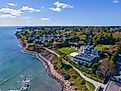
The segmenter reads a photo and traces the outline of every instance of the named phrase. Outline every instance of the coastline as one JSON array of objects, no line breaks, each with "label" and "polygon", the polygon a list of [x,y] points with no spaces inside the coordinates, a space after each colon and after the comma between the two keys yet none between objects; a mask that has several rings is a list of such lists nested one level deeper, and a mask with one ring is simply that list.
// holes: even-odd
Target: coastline
[{"label": "coastline", "polygon": [[22,52],[25,53],[30,54],[36,56],[37,59],[42,62],[45,67],[47,70],[49,76],[57,81],[61,84],[62,90],[60,91],[78,91],[76,90],[75,89],[74,87],[69,84],[71,84],[68,80],[64,80],[64,77],[56,71],[50,61],[48,60],[43,56],[39,53],[32,51],[25,50],[27,49],[22,45],[22,41],[19,37],[18,39],[17,37],[19,45],[22,49]]}]

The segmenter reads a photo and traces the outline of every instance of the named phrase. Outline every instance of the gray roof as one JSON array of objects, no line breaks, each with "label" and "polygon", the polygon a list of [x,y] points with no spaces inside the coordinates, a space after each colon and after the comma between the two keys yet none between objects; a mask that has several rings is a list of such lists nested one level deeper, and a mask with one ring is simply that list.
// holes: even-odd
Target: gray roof
[{"label": "gray roof", "polygon": [[95,58],[97,57],[95,55],[87,54],[83,54],[81,53],[75,56],[77,58],[86,60],[90,62]]},{"label": "gray roof", "polygon": [[80,59],[85,60],[90,62],[95,58],[99,57],[99,51],[97,50],[92,46],[82,46],[82,47],[84,51],[83,53],[81,52],[77,55],[75,57]]}]

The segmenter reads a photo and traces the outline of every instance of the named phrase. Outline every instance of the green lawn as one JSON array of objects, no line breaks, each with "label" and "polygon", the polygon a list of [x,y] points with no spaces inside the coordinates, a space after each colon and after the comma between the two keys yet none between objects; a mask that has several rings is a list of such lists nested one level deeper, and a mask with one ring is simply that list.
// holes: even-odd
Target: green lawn
[{"label": "green lawn", "polygon": [[109,48],[113,45],[97,45],[95,48],[101,51],[106,50],[104,49]]},{"label": "green lawn", "polygon": [[115,45],[97,45],[95,48],[103,52],[113,53],[114,52],[117,50],[117,46]]},{"label": "green lawn", "polygon": [[61,53],[64,53],[69,55],[70,53],[75,52],[76,52],[76,49],[75,48],[66,47],[58,49]]}]

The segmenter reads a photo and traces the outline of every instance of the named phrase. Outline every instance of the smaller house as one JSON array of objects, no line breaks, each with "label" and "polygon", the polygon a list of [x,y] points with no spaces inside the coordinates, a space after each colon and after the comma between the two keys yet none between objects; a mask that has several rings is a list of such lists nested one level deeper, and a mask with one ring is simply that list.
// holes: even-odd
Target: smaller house
[{"label": "smaller house", "polygon": [[32,42],[35,44],[41,44],[42,42],[42,40],[40,39],[36,39]]}]

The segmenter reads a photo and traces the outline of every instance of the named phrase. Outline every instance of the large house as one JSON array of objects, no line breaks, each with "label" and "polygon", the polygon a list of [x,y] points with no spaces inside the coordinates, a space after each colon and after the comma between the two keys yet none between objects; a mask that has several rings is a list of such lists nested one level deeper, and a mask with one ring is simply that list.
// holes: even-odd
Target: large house
[{"label": "large house", "polygon": [[98,57],[99,59],[100,57],[101,52],[96,49],[92,46],[82,46],[79,51],[80,52],[75,52],[70,54],[70,56],[71,56],[73,61],[77,62],[83,65],[92,64],[96,62]]}]

